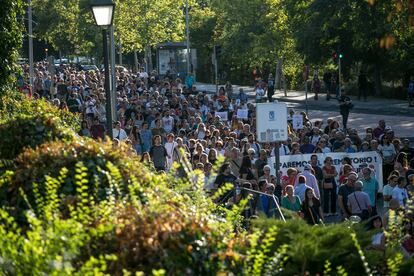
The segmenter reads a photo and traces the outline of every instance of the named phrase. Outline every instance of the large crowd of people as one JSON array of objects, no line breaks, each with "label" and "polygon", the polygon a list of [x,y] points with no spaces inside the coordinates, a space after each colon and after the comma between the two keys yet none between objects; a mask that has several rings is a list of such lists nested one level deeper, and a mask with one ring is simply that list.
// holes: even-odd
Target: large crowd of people
[{"label": "large crowd of people", "polygon": [[[401,139],[383,119],[375,126],[366,129],[364,133],[333,119],[311,121],[305,112],[299,112],[303,117],[303,128],[294,130],[289,120],[288,137],[286,142],[258,143],[255,132],[256,116],[254,101],[261,102],[273,100],[274,89],[272,76],[266,81],[256,79],[256,98],[251,100],[243,90],[233,91],[230,83],[220,89],[217,95],[197,90],[191,75],[184,80],[158,75],[156,71],[148,72],[141,68],[136,74],[126,70],[116,71],[116,110],[117,120],[113,125],[113,136],[116,143],[125,143],[131,146],[131,154],[138,154],[142,161],[160,172],[167,172],[174,169],[174,162],[184,167],[184,163],[203,172],[205,180],[204,188],[208,194],[213,194],[227,183],[234,185],[231,191],[216,201],[229,207],[243,199],[250,198],[245,216],[254,216],[260,213],[273,217],[278,211],[277,204],[300,215],[310,224],[319,224],[329,217],[336,217],[338,221],[357,216],[362,220],[369,220],[372,228],[385,228],[389,222],[389,210],[398,210],[411,203],[410,196],[414,189],[414,151],[408,139]],[[79,71],[69,65],[56,66],[55,72],[48,72],[48,65],[43,62],[35,64],[34,88],[30,96],[45,98],[61,109],[81,114],[82,120],[80,135],[102,140],[106,139],[106,124],[104,83],[104,74],[100,71]],[[351,153],[377,151],[383,160],[383,190],[371,167],[367,166],[357,173],[350,158],[344,158],[340,169],[334,166],[330,156],[318,161],[318,153],[342,152]],[[284,176],[281,172],[272,174],[271,166],[268,161],[278,151],[281,156],[312,154],[302,172],[292,166]],[[413,221],[408,219],[407,233],[412,237],[403,242],[408,255],[414,253]],[[383,235],[373,238],[373,246],[380,249],[383,244]],[[245,110],[246,117],[240,118],[237,110]],[[294,109],[289,109],[290,117],[298,113]],[[185,170],[178,169],[177,174],[185,174]],[[219,166],[217,174],[212,168]],[[23,71],[28,72],[27,66],[23,66]]]}]

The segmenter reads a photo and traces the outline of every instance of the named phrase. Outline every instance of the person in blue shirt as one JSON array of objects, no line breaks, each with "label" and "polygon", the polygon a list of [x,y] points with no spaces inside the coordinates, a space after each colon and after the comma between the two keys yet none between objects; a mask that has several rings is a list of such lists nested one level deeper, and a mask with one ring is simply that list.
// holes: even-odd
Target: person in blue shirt
[{"label": "person in blue shirt", "polygon": [[244,92],[243,88],[240,88],[239,90],[239,94],[237,99],[241,102],[246,103],[248,102],[248,95]]},{"label": "person in blue shirt", "polygon": [[185,82],[187,87],[189,91],[191,91],[194,83],[194,78],[192,74],[193,73],[189,73],[186,77]]},{"label": "person in blue shirt", "polygon": [[379,187],[378,181],[376,180],[374,176],[372,176],[372,171],[369,167],[365,167],[362,171],[363,175],[363,177],[361,180],[363,184],[363,191],[369,195],[370,201],[372,205],[373,214],[375,215],[376,213],[376,199]]},{"label": "person in blue shirt", "polygon": [[352,142],[350,138],[346,138],[345,140],[344,138],[344,146],[345,152],[350,153],[355,153],[356,151],[356,149],[352,146]]}]

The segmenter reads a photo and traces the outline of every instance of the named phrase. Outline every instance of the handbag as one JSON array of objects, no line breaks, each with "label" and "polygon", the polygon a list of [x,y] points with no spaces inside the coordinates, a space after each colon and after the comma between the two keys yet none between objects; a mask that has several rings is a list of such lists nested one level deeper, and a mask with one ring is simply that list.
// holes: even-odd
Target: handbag
[{"label": "handbag", "polygon": [[358,206],[361,211],[361,213],[359,214],[354,214],[360,217],[362,219],[360,220],[365,220],[369,218],[370,216],[370,214],[368,210],[366,209],[362,210],[362,208],[361,208],[356,196],[355,192],[354,191],[354,196]]},{"label": "handbag", "polygon": [[333,189],[333,182],[331,178],[330,181],[331,182],[328,182],[324,179],[323,183],[322,184],[323,189]]}]

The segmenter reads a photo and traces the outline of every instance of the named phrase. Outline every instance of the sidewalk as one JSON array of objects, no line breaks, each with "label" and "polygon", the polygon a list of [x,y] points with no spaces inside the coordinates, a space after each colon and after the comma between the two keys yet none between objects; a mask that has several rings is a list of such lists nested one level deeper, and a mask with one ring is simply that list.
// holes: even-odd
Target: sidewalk
[{"label": "sidewalk", "polygon": [[[408,107],[407,101],[391,99],[369,97],[367,102],[362,101],[358,101],[356,96],[350,96],[353,102],[354,106],[353,112],[360,113],[390,115],[414,116],[414,107]],[[313,99],[314,93],[308,93],[308,109],[325,110],[339,110],[339,105],[337,100],[333,99],[329,101],[326,100],[326,94],[320,94],[318,102]],[[274,98],[281,102],[296,103],[306,106],[306,96],[304,91],[293,91],[291,90],[287,91],[287,97],[284,96],[284,92],[281,90],[276,90]],[[216,93],[216,86],[212,84],[196,83],[196,86],[199,91],[205,91],[209,93]],[[253,87],[233,85],[233,90],[237,95],[239,88],[243,88],[245,92],[249,95],[249,98],[255,98]]]}]

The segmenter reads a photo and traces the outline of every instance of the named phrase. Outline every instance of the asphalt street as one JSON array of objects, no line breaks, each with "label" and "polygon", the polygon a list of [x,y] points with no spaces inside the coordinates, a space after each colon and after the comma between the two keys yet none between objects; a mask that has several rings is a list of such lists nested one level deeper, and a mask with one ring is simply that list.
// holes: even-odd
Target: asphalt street
[{"label": "asphalt street", "polygon": [[[354,104],[354,108],[350,114],[348,124],[349,126],[357,129],[362,135],[367,127],[376,127],[379,120],[385,120],[386,124],[394,130],[396,135],[401,138],[408,138],[414,142],[414,107],[408,107],[407,101],[391,99],[369,97],[367,101],[359,101],[355,96],[350,96]],[[306,95],[304,91],[287,91],[286,98],[283,91],[276,91],[274,98],[281,102],[286,102],[288,106],[293,108],[297,111],[305,111],[308,105],[308,114],[311,120],[323,120],[325,123],[328,118],[333,118],[342,121],[341,117],[339,113],[339,106],[338,101],[333,99],[327,101],[324,94],[321,94],[318,101],[315,101],[311,93],[308,94],[308,99],[306,105]],[[205,91],[209,93],[215,93],[216,89],[215,85],[209,84],[197,83],[196,85],[198,90]],[[239,88],[243,88],[250,98],[254,99],[254,92],[252,87],[234,85],[233,92],[238,93]]]}]

